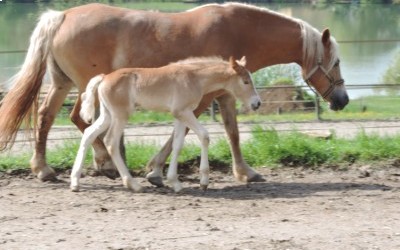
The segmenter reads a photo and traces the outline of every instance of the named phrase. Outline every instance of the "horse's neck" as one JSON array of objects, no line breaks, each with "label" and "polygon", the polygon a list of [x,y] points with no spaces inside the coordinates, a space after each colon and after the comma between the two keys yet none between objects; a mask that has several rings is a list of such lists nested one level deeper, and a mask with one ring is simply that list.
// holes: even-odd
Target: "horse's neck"
[{"label": "horse's neck", "polygon": [[[295,63],[302,64],[302,51],[303,41],[301,37],[301,29],[297,20],[289,18],[269,12],[258,10],[258,16],[254,15],[254,18],[248,20],[248,27],[247,34],[242,34],[239,44],[245,44],[247,45],[242,47],[244,51],[243,54],[247,56],[248,61],[247,68],[253,72],[261,68],[276,64]],[[238,18],[237,21],[240,21],[244,19]]]}]

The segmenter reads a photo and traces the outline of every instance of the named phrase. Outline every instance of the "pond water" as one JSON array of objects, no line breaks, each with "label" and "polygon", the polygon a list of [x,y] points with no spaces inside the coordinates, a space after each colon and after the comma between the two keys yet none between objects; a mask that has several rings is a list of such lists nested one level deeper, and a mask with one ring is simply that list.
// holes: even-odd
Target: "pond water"
[{"label": "pond water", "polygon": [[[382,76],[393,60],[395,54],[400,51],[400,5],[370,4],[336,4],[322,5],[300,4],[256,4],[304,20],[320,30],[326,27],[330,28],[332,34],[339,43],[340,48],[342,72],[347,84],[373,84],[382,83]],[[91,1],[55,1],[55,3],[39,3],[35,4],[21,3],[13,3],[9,1],[5,4],[0,4],[0,82],[4,82],[17,71],[18,66],[23,62],[25,54],[18,51],[27,49],[30,35],[36,23],[36,19],[41,13],[49,8],[62,10]],[[199,5],[194,3],[170,2],[133,2],[113,3],[115,5],[128,8],[149,9],[172,12],[177,11],[183,11]],[[353,90],[349,92],[352,98],[371,94],[372,90]],[[16,53],[2,53],[8,51],[16,51]]]}]

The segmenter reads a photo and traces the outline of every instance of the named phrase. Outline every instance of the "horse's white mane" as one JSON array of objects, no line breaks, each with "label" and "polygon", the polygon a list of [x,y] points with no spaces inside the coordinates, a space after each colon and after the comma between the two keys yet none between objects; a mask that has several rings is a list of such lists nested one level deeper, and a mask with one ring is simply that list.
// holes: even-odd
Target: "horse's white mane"
[{"label": "horse's white mane", "polygon": [[[323,52],[324,53],[322,41],[322,33],[320,32],[305,21],[295,18],[264,8],[248,4],[233,2],[226,2],[228,3],[219,4],[213,3],[204,5],[188,10],[189,11],[194,11],[199,9],[208,7],[213,6],[218,7],[227,7],[234,6],[246,8],[263,12],[273,15],[279,16],[283,18],[291,20],[298,23],[301,30],[301,34],[303,39],[303,59],[306,65],[315,65],[320,58],[321,60],[324,56]],[[327,64],[326,68],[328,71],[332,69],[338,58],[338,45],[334,37],[330,36],[331,48],[330,54],[331,54],[330,60]]]}]

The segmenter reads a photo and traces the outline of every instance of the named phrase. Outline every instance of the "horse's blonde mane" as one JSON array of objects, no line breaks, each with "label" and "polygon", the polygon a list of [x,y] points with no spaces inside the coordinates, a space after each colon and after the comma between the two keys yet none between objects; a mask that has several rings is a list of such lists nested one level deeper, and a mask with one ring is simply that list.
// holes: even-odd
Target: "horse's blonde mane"
[{"label": "horse's blonde mane", "polygon": [[[252,10],[259,11],[284,18],[295,22],[299,24],[301,31],[301,35],[303,39],[303,60],[307,66],[315,65],[320,58],[321,60],[324,56],[324,51],[322,41],[322,34],[316,29],[306,22],[302,20],[295,18],[264,8],[248,4],[233,2],[226,2],[228,3],[219,4],[213,3],[204,5],[188,10],[189,11],[194,11],[199,9],[208,7],[212,6],[217,7],[228,7],[233,6],[245,8]],[[338,58],[338,45],[334,37],[330,36],[331,47],[330,56],[330,61],[328,62],[326,67],[328,71],[331,70]]]},{"label": "horse's blonde mane", "polygon": [[[298,20],[301,29],[301,33],[303,40],[303,59],[307,65],[315,65],[317,62],[317,60],[321,60],[324,56],[324,47],[322,43],[322,34],[316,29],[306,22],[301,20]],[[331,70],[338,59],[338,45],[334,37],[330,36],[330,40],[331,44],[330,49],[330,60],[327,65],[327,71]]]}]

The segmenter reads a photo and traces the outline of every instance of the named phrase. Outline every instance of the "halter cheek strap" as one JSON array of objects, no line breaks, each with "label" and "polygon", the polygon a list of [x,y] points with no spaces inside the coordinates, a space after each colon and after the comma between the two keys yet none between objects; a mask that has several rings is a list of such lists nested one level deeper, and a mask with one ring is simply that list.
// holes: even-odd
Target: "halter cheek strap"
[{"label": "halter cheek strap", "polygon": [[[310,79],[317,71],[317,70],[321,70],[326,78],[327,78],[330,84],[328,88],[324,93],[320,94],[322,98],[326,100],[326,96],[327,97],[332,93],[336,86],[339,86],[344,84],[344,80],[342,79],[335,80],[323,66],[322,64],[322,60],[318,57],[317,63],[310,71],[304,79],[307,84],[314,93],[318,94],[316,90],[314,89],[312,85],[313,85]],[[334,66],[334,67],[338,67],[340,62],[338,59],[337,61]]]}]

